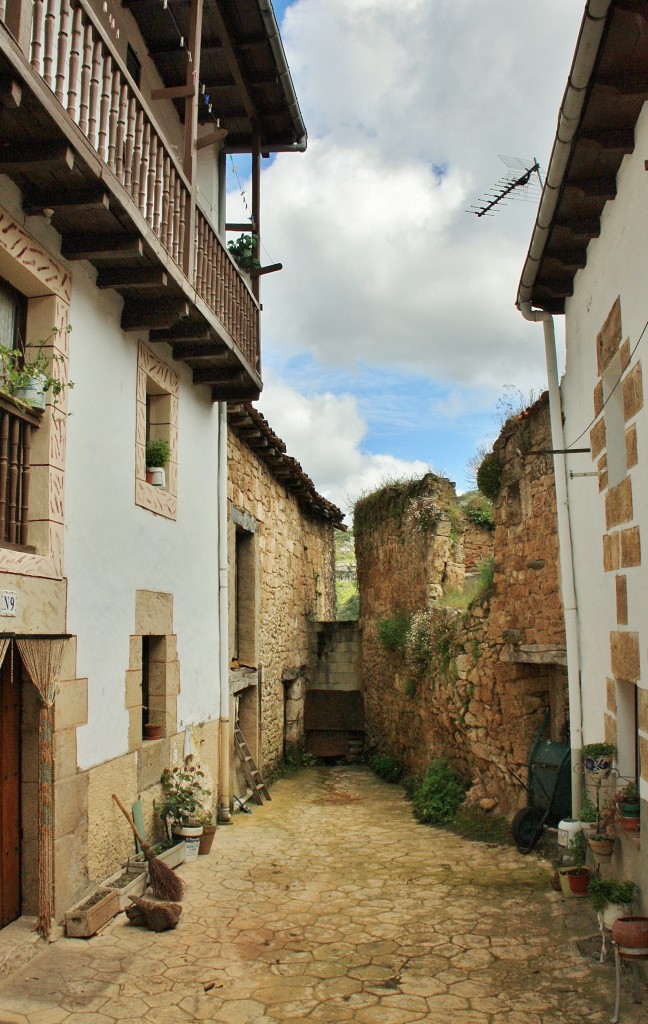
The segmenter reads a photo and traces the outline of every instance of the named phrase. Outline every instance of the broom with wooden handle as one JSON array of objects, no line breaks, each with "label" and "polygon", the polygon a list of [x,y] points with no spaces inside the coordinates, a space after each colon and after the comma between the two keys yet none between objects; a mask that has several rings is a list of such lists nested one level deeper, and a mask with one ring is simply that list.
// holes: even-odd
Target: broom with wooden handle
[{"label": "broom with wooden handle", "polygon": [[141,847],[149,867],[149,877],[152,890],[158,898],[176,902],[182,899],[186,888],[184,882],[163,862],[154,856],[150,846],[146,844],[139,832],[131,816],[118,796],[114,793],[112,797],[125,816],[133,831]]}]

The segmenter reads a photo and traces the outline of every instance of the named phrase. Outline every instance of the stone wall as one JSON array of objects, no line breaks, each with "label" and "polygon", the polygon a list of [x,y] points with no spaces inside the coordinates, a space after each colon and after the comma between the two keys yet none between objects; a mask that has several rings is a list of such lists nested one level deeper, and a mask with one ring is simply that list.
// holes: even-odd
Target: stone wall
[{"label": "stone wall", "polygon": [[[228,452],[228,494],[230,505],[230,565],[238,521],[248,526],[255,543],[254,593],[246,598],[254,604],[256,668],[262,667],[250,680],[255,687],[259,675],[261,679],[260,712],[257,723],[257,736],[251,736],[249,724],[245,739],[265,772],[271,774],[284,757],[285,719],[289,718],[289,738],[294,739],[302,728],[305,681],[308,677],[310,624],[313,620],[334,619],[335,611],[333,526],[329,519],[303,509],[294,493],[272,475],[271,468],[239,437],[230,430]],[[235,622],[236,609],[230,601],[230,622]]]},{"label": "stone wall", "polygon": [[[432,758],[445,753],[471,785],[469,799],[508,813],[526,802],[526,795],[511,773],[524,776],[524,765],[547,706],[551,707],[551,732],[553,740],[565,740],[567,706],[562,610],[558,592],[555,506],[551,460],[544,456],[520,457],[516,452],[550,448],[547,402],[545,398],[505,428],[494,449],[503,462],[501,490],[493,505],[496,525],[494,536],[495,568],[493,592],[464,613],[437,601],[439,590],[447,591],[463,567],[447,560],[462,558],[462,545],[450,543],[449,528],[454,491],[450,482],[429,476],[395,501],[388,488],[373,497],[373,507],[356,515],[355,527],[361,607],[362,668],[368,738],[379,750],[396,758],[409,774],[421,774]],[[378,623],[399,613],[415,617],[417,635],[427,637],[427,647],[417,662],[403,647],[388,651],[378,637]],[[442,515],[430,530],[413,530],[407,504],[427,492],[440,507],[450,509],[450,517]]]},{"label": "stone wall", "polygon": [[464,567],[466,575],[478,573],[481,561],[494,556],[494,531],[479,525],[466,518],[463,534]]}]

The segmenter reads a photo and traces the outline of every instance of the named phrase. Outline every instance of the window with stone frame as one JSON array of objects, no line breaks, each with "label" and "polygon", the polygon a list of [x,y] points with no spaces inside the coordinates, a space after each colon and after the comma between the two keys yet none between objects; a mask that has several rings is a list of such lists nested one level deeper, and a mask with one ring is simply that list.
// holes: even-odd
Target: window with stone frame
[{"label": "window with stone frame", "polygon": [[[136,431],[136,504],[166,518],[175,519],[177,514],[177,473],[179,377],[173,370],[158,358],[142,343],[138,347]],[[155,486],[147,479],[146,466],[146,443],[152,440],[164,440],[169,444],[170,456],[165,469],[165,486]]]},{"label": "window with stone frame", "polygon": [[256,668],[258,661],[258,599],[257,560],[258,523],[252,516],[233,507],[231,514],[233,529],[230,533],[230,657],[235,667]]},{"label": "window with stone frame", "polygon": [[627,455],[625,431],[625,420],[623,402],[623,391],[620,380],[622,373],[620,352],[616,352],[602,376],[603,388],[605,432],[607,455],[607,481],[610,488],[614,487],[624,479],[627,473]]},{"label": "window with stone frame", "polygon": [[620,784],[624,785],[629,780],[638,781],[641,776],[640,741],[638,730],[638,691],[635,683],[617,680],[616,687],[617,764],[620,778]]}]

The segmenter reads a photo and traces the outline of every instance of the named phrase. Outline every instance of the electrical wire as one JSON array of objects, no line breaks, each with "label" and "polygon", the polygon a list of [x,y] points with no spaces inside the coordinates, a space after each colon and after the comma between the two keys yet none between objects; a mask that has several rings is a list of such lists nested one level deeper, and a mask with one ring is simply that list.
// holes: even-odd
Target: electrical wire
[{"label": "electrical wire", "polygon": [[624,377],[625,371],[628,367],[648,327],[648,322],[647,320],[633,349],[631,350],[627,365],[618,378],[607,397],[603,403],[600,411],[594,417],[586,427],[573,441],[566,445],[566,451],[578,443],[591,428],[599,417]]}]

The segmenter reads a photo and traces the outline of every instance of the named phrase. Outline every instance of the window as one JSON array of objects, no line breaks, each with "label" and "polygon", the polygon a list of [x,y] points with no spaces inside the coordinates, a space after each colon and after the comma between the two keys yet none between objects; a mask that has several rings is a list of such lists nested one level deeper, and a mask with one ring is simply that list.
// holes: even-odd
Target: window
[{"label": "window", "polygon": [[160,735],[165,736],[166,716],[166,637],[143,635],[142,640],[142,735],[146,738],[157,738],[147,736],[147,727],[160,727]]},{"label": "window", "polygon": [[141,63],[137,55],[131,45],[128,43],[126,57],[126,66],[127,70],[138,87],[140,86],[141,72]]},{"label": "window", "polygon": [[638,721],[638,698],[637,687],[633,682],[617,681],[616,689],[617,709],[617,760],[620,779],[630,780],[638,780],[640,776],[640,747],[637,727]]},{"label": "window", "polygon": [[231,514],[234,529],[230,532],[229,545],[230,593],[230,655],[235,667],[256,668],[258,657],[257,628],[258,616],[257,549],[258,523],[251,515],[233,507]]},{"label": "window", "polygon": [[[177,508],[177,435],[179,382],[178,375],[167,365],[155,357],[145,345],[139,344],[138,351],[136,432],[136,504],[166,518],[175,519]],[[163,486],[155,486],[146,476],[146,443],[154,440],[164,440],[169,444],[170,456],[166,465]]]},{"label": "window", "polygon": [[0,278],[0,343],[6,347],[22,349],[26,332],[27,299],[10,286],[7,282]]}]

